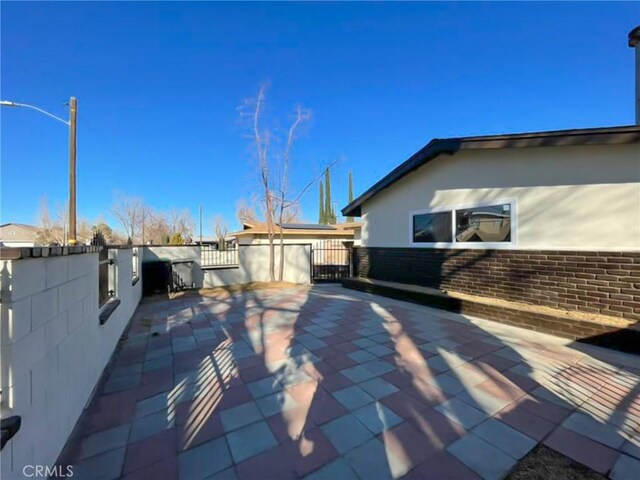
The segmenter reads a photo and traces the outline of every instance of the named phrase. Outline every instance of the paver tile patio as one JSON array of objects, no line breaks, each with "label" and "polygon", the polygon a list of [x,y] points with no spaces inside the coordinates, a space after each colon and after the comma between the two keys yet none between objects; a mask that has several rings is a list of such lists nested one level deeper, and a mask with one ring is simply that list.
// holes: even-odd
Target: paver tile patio
[{"label": "paver tile patio", "polygon": [[321,427],[325,434],[333,444],[338,453],[343,454],[367,441],[373,434],[360,422],[352,415],[347,414],[326,424]]},{"label": "paver tile patio", "polygon": [[585,347],[525,330],[326,285],[310,287],[303,286],[230,293],[222,290],[204,296],[188,295],[169,301],[153,299],[142,302],[102,381],[59,462],[74,465],[77,478],[174,479],[342,479],[371,478],[447,479],[502,478],[516,462],[540,442],[612,478],[628,480],[640,463],[640,373],[634,366],[635,358]]},{"label": "paver tile patio", "polygon": [[499,479],[504,478],[517,461],[497,448],[470,432],[468,435],[450,445],[447,450],[463,463],[476,472],[485,480]]}]

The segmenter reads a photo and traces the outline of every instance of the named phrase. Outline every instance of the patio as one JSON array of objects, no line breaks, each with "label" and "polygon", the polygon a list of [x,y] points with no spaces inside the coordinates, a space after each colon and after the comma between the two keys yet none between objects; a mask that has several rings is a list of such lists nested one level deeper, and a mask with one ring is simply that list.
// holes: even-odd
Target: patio
[{"label": "patio", "polygon": [[501,479],[539,442],[613,479],[637,478],[640,467],[640,372],[636,358],[516,328],[328,285],[308,287],[296,286],[236,292],[218,289],[206,295],[143,302],[137,310],[126,335],[59,462],[74,465],[74,477],[82,479],[169,479],[192,480],[210,478],[274,479],[301,478],[321,479],[448,478]]}]

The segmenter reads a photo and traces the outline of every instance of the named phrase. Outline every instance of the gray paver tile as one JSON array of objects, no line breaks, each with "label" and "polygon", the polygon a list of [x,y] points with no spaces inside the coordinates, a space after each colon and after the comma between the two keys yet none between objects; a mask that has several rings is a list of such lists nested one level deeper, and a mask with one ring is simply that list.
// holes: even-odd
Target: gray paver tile
[{"label": "gray paver tile", "polygon": [[353,415],[373,433],[377,435],[397,425],[404,420],[379,402],[375,402],[353,411]]},{"label": "gray paver tile", "polygon": [[398,392],[398,388],[393,385],[385,380],[379,377],[366,381],[359,384],[358,386],[374,398],[379,399],[391,394]]},{"label": "gray paver tile", "polygon": [[356,385],[333,392],[331,395],[349,410],[354,410],[374,401],[374,398]]},{"label": "gray paver tile", "polygon": [[193,336],[185,336],[181,337],[176,337],[172,339],[172,347],[173,353],[180,353],[189,351],[197,349],[197,344]]},{"label": "gray paver tile", "polygon": [[130,428],[130,424],[126,424],[117,427],[101,431],[91,435],[82,440],[81,449],[81,458],[86,458],[118,448],[126,445],[128,440]]},{"label": "gray paver tile", "polygon": [[224,470],[233,464],[226,442],[224,438],[219,438],[182,452],[178,456],[179,476],[180,480],[186,480],[203,479],[216,473]]},{"label": "gray paver tile", "polygon": [[282,385],[273,377],[266,377],[266,378],[247,384],[247,388],[248,388],[252,396],[257,399],[275,393],[282,391]]},{"label": "gray paver tile", "polygon": [[130,441],[132,443],[149,437],[166,429],[172,428],[174,425],[174,420],[168,412],[164,410],[136,420],[131,424]]},{"label": "gray paver tile", "polygon": [[378,376],[388,373],[397,369],[397,367],[386,361],[379,359],[362,364],[362,366],[373,373]]},{"label": "gray paver tile", "polygon": [[360,364],[374,360],[378,357],[370,353],[365,350],[359,350],[353,352],[347,353],[347,356],[356,362]]},{"label": "gray paver tile", "polygon": [[114,378],[118,377],[134,375],[140,374],[142,373],[143,363],[139,363],[131,365],[115,368],[110,372],[110,378]]},{"label": "gray paver tile", "polygon": [[121,475],[125,456],[125,448],[124,447],[88,458],[76,464],[73,469],[74,477],[81,479],[102,480],[112,480],[119,479]]},{"label": "gray paver tile", "polygon": [[167,347],[152,349],[148,351],[147,352],[145,356],[145,361],[147,361],[166,356],[170,356],[172,353],[171,347],[167,345]]},{"label": "gray paver tile", "polygon": [[456,398],[481,411],[490,416],[494,415],[513,401],[511,400],[497,397],[477,388],[473,388],[465,391],[454,398]]},{"label": "gray paver tile", "polygon": [[345,455],[345,459],[351,467],[358,475],[362,479],[374,479],[379,480],[392,479],[401,476],[401,474],[394,475],[388,461],[383,443],[378,438],[373,438]]},{"label": "gray paver tile", "polygon": [[349,451],[365,442],[374,435],[352,415],[345,415],[337,419],[327,423],[320,427],[339,454],[344,454]]},{"label": "gray paver tile", "polygon": [[455,421],[467,429],[471,429],[486,419],[487,415],[483,412],[455,398],[436,406],[435,409],[436,410],[451,420]]},{"label": "gray paver tile", "polygon": [[515,464],[516,460],[482,439],[471,433],[470,433],[448,446],[447,450],[462,462],[481,476],[484,480],[498,480],[504,478]]},{"label": "gray paver tile", "polygon": [[261,420],[262,417],[258,408],[254,402],[247,402],[247,403],[231,408],[224,410],[219,413],[220,419],[225,431],[228,432]]},{"label": "gray paver tile", "polygon": [[298,405],[293,398],[287,392],[280,392],[261,398],[256,401],[257,407],[265,418],[291,409],[296,407]]},{"label": "gray paver tile", "polygon": [[340,373],[354,382],[357,383],[368,380],[378,375],[361,365],[358,365],[353,367],[346,369],[340,371]]},{"label": "gray paver tile", "polygon": [[640,433],[638,438],[626,441],[623,445],[622,452],[626,453],[640,460]]},{"label": "gray paver tile", "polygon": [[396,352],[390,348],[387,347],[382,345],[374,345],[376,346],[366,348],[366,351],[376,356],[377,357],[383,357],[388,355],[392,355]]},{"label": "gray paver tile", "polygon": [[437,372],[442,373],[448,371],[453,367],[443,357],[439,355],[435,355],[427,359],[426,362],[429,368]]},{"label": "gray paver tile", "polygon": [[498,448],[515,459],[519,459],[525,456],[537,443],[536,441],[507,425],[493,418],[490,418],[473,429],[472,432]]},{"label": "gray paver tile", "polygon": [[640,476],[640,460],[637,459],[624,454],[622,454],[615,464],[610,474],[610,478],[613,480],[637,480]]},{"label": "gray paver tile", "polygon": [[135,419],[141,418],[156,412],[167,409],[169,405],[168,396],[168,392],[164,392],[149,398],[137,402],[134,415]]},{"label": "gray paver tile", "polygon": [[231,467],[227,469],[208,477],[206,477],[206,480],[238,480],[238,477],[236,472],[234,468],[232,467]]},{"label": "gray paver tile", "polygon": [[103,393],[106,394],[113,393],[130,389],[138,387],[140,383],[141,379],[141,374],[139,373],[137,374],[124,376],[112,377],[111,376],[104,386]]},{"label": "gray paver tile", "polygon": [[355,472],[351,468],[347,462],[343,457],[339,458],[317,470],[304,478],[306,480],[359,480],[359,478]]},{"label": "gray paver tile", "polygon": [[443,391],[451,395],[456,395],[464,391],[465,389],[464,385],[455,377],[448,373],[444,373],[436,376],[428,380],[428,382],[439,388]]},{"label": "gray paver tile", "polygon": [[601,422],[591,417],[580,412],[573,412],[562,424],[563,427],[573,431],[581,435],[613,448],[620,449],[625,441],[625,439],[618,431],[615,426]]},{"label": "gray paver tile", "polygon": [[226,436],[234,462],[238,463],[277,445],[278,443],[266,422],[263,421],[243,427],[230,433]]},{"label": "gray paver tile", "polygon": [[353,341],[352,343],[357,346],[363,349],[369,347],[377,346],[376,342],[370,339],[366,338],[360,338],[358,339]]},{"label": "gray paver tile", "polygon": [[146,372],[166,367],[172,365],[173,359],[171,356],[164,356],[145,361],[143,367],[143,371]]}]

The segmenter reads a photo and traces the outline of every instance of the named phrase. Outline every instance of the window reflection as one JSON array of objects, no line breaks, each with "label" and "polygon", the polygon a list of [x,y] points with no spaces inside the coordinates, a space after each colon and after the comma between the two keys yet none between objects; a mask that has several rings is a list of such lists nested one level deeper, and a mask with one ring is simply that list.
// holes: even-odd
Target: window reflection
[{"label": "window reflection", "polygon": [[444,212],[414,215],[413,219],[413,241],[416,243],[425,243],[448,242],[452,242],[452,211]]},{"label": "window reflection", "polygon": [[502,204],[475,208],[456,210],[456,242],[511,242],[511,208],[510,204]]}]

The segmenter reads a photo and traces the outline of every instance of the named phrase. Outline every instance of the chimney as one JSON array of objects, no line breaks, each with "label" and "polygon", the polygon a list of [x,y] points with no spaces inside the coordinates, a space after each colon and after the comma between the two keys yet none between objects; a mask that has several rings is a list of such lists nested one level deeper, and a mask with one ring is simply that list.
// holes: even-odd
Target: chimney
[{"label": "chimney", "polygon": [[628,46],[635,49],[635,123],[640,126],[640,25],[631,30],[628,36]]}]

